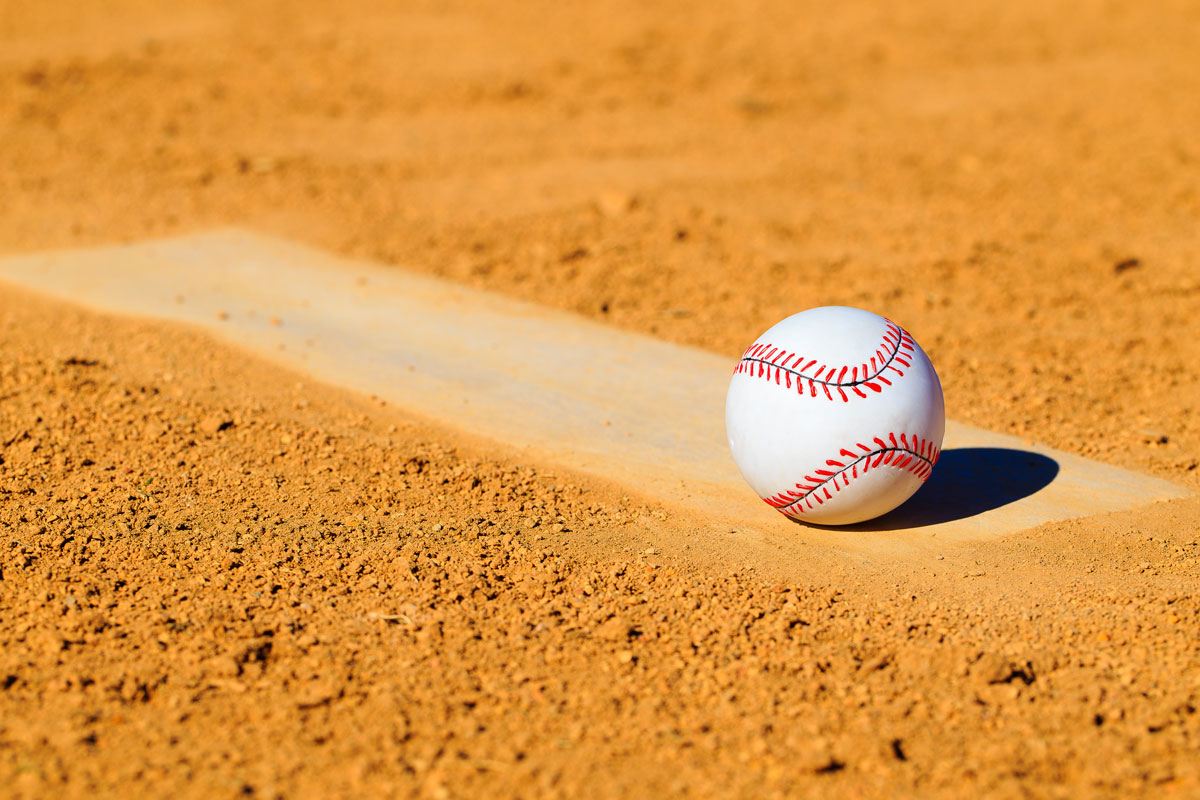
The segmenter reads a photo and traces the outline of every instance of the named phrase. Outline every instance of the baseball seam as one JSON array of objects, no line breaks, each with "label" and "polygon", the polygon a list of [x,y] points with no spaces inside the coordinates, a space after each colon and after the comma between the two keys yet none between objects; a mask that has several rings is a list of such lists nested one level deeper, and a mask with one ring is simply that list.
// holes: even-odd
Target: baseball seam
[{"label": "baseball seam", "polygon": [[884,373],[893,372],[901,378],[904,374],[903,368],[909,368],[915,351],[915,345],[910,334],[890,320],[885,320],[886,326],[881,343],[869,360],[859,365],[827,365],[815,359],[807,359],[801,354],[785,350],[769,343],[755,343],[746,350],[735,369],[735,374],[747,374],[751,377],[773,380],[778,385],[791,389],[794,381],[797,392],[802,396],[807,385],[811,397],[817,397],[818,386],[829,400],[835,400],[835,391],[843,402],[850,402],[850,393],[862,398],[868,397],[861,387],[865,387],[877,393],[882,392],[884,385],[891,386],[891,379]]},{"label": "baseball seam", "polygon": [[839,492],[860,476],[885,466],[910,472],[924,481],[929,477],[940,455],[940,449],[929,440],[913,435],[889,433],[886,438],[873,437],[873,446],[860,442],[856,444],[857,449],[841,448],[838,459],[828,458],[822,468],[816,469],[805,475],[803,483],[797,483],[794,488],[763,499],[786,516],[796,517],[833,498],[832,492]]}]

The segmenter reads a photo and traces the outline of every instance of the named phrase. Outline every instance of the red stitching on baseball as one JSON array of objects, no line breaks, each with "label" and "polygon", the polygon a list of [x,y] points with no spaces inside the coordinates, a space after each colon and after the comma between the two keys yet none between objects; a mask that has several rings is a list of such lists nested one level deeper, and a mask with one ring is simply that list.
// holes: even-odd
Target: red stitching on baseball
[{"label": "red stitching on baseball", "polygon": [[883,374],[889,370],[902,377],[905,371],[895,365],[910,368],[915,347],[910,334],[890,320],[886,320],[882,346],[869,358],[869,362],[858,365],[829,365],[819,363],[817,359],[810,359],[800,366],[805,359],[801,354],[787,351],[768,343],[753,344],[745,352],[733,372],[769,380],[788,389],[793,388],[793,376],[797,393],[803,396],[806,384],[811,397],[817,397],[818,384],[830,402],[838,395],[843,402],[850,402],[850,395],[846,390],[861,398],[869,396],[860,386],[880,394],[883,390],[882,385],[891,386],[893,382]]},{"label": "red stitching on baseball", "polygon": [[790,518],[796,518],[832,497],[829,486],[836,492],[850,485],[851,481],[862,475],[882,466],[908,471],[926,482],[940,456],[940,449],[931,441],[913,434],[900,433],[898,438],[895,432],[887,434],[887,438],[872,437],[877,446],[873,448],[863,443],[856,443],[861,452],[856,453],[847,447],[839,451],[841,456],[853,460],[845,462],[827,458],[825,465],[836,470],[816,469],[804,476],[804,482],[795,484],[795,490],[786,490],[763,500]]}]

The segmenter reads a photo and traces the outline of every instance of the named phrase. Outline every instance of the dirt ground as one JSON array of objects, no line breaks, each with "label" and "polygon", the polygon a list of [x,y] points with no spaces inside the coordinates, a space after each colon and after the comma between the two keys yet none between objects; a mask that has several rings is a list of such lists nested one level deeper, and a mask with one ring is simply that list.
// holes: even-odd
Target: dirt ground
[{"label": "dirt ground", "polygon": [[[0,287],[0,797],[534,797],[695,796],[964,797],[1200,796],[1200,499],[1052,525],[921,560],[861,564],[819,547],[795,563],[733,563],[696,543],[705,521],[250,359],[182,328],[99,315]],[[881,311],[911,329],[941,372],[950,417],[1200,488],[1200,102],[1200,9],[1186,2],[795,3],[315,2],[7,2],[0,3],[0,255],[116,242],[235,224],[564,308],[619,326],[736,357],[764,328],[797,309],[836,302]]]}]

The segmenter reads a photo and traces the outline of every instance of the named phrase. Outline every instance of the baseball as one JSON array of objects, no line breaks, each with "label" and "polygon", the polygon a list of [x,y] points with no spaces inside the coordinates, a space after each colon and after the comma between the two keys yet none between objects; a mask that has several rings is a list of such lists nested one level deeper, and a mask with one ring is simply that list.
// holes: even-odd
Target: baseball
[{"label": "baseball", "polygon": [[770,328],[745,351],[734,371],[726,399],[726,428],[732,455],[744,478],[765,502],[792,519],[826,525],[845,525],[872,519],[894,509],[914,494],[931,474],[940,454],[945,424],[944,401],[939,379],[928,357],[907,331],[888,319],[858,308],[829,306],[810,309],[787,318]]}]

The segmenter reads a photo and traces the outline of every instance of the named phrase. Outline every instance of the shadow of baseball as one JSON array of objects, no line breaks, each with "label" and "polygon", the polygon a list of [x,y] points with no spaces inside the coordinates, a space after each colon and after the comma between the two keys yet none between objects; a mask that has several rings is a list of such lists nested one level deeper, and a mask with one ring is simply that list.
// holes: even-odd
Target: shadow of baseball
[{"label": "shadow of baseball", "polygon": [[848,526],[840,526],[839,530],[889,531],[933,525],[968,518],[1012,503],[1034,494],[1050,484],[1060,471],[1056,460],[1035,452],[1006,448],[968,447],[943,450],[936,467],[925,485],[910,499],[894,510],[876,519]]}]

